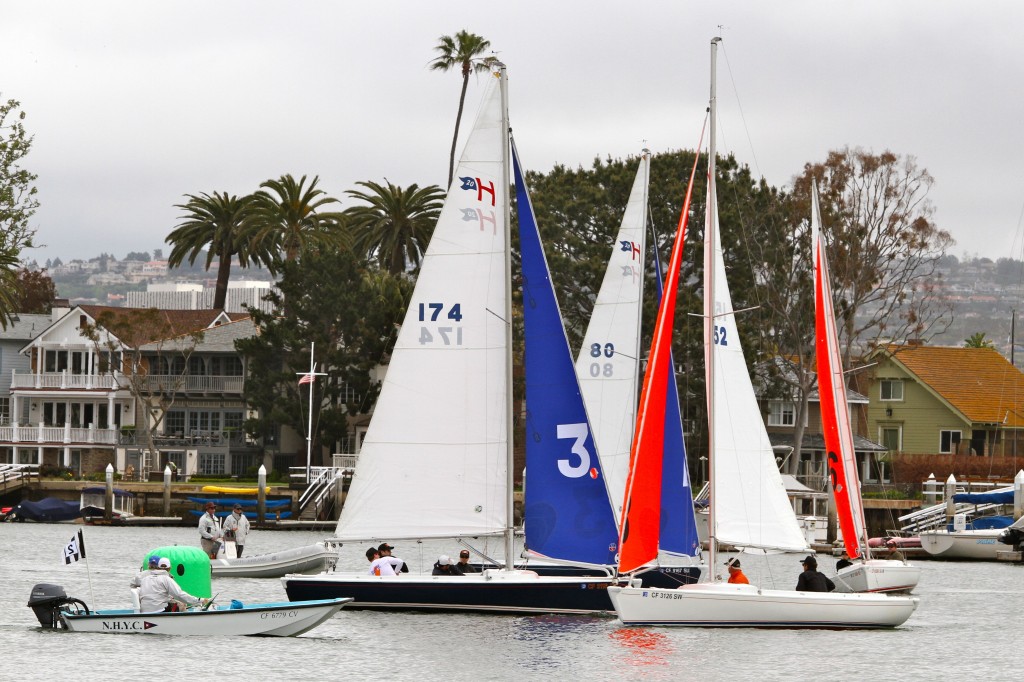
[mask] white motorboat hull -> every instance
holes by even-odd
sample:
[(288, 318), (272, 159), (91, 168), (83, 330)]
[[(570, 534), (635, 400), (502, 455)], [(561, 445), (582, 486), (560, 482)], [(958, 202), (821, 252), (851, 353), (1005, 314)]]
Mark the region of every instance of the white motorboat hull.
[(296, 636), (314, 628), (335, 615), (351, 598), (301, 602), (285, 602), (249, 605), (235, 609), (225, 606), (204, 611), (198, 610), (175, 612), (138, 613), (131, 610), (107, 610), (93, 611), (87, 614), (62, 611), (59, 619), (68, 631), (113, 634), (149, 634), (205, 636), (224, 635), (268, 636)]
[[(325, 543), (319, 542), (311, 545), (265, 554), (239, 558), (230, 558), (223, 554), (217, 559), (211, 561), (212, 576), (217, 577), (274, 578), (290, 574), (316, 574), (334, 567), (337, 557), (337, 552), (326, 547)], [(234, 553), (233, 542), (229, 550)]]
[(855, 594), (804, 592), (781, 590), (761, 590), (755, 586), (723, 583), (686, 585), (675, 590), (633, 587), (609, 587), (608, 592), (619, 617), (625, 625), (665, 625), (669, 626), (848, 629), (887, 628), (899, 626), (911, 616), (918, 604), (917, 598), (879, 594)]
[(881, 592), (908, 593), (916, 587), (920, 578), (921, 570), (919, 566), (913, 566), (902, 561), (883, 559), (870, 559), (841, 569), (834, 578), (837, 592), (848, 593), (877, 593)]
[(998, 542), (998, 538), (1004, 529), (983, 529), (979, 530), (948, 531), (944, 530), (928, 531), (923, 531), (919, 534), (922, 548), (935, 558), (973, 560), (996, 560), (997, 551), (1006, 548)]
[(360, 573), (327, 573), (315, 576), (289, 575), (281, 579), (289, 598), (297, 600), (320, 599), (344, 596), (355, 598), (351, 608), (382, 610), (454, 611), (514, 614), (556, 613), (571, 614), (610, 614), (613, 608), (606, 592), (610, 585), (620, 584), (618, 580), (609, 576), (548, 576), (525, 570), (508, 571), (489, 569), (479, 574), (460, 576), (438, 576), (407, 573), (400, 576), (376, 576)]

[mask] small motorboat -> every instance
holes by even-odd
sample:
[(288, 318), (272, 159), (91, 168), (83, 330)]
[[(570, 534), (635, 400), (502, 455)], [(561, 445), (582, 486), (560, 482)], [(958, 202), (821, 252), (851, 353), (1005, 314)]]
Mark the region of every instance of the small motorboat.
[(182, 590), (197, 598), (209, 600), (203, 606), (175, 611), (140, 611), (138, 590), (132, 589), (133, 608), (91, 610), (82, 600), (67, 596), (62, 586), (44, 583), (33, 587), (28, 604), (44, 628), (84, 632), (124, 634), (134, 633), (180, 635), (231, 635), (296, 636), (316, 627), (333, 616), (346, 604), (353, 600), (347, 596), (303, 601), (244, 604), (236, 599), (220, 606), (213, 603), (210, 559), (200, 548), (188, 546), (172, 546), (153, 549), (143, 559), (141, 567), (144, 571), (150, 564), (150, 556), (166, 559), (169, 565), (167, 573)]
[(343, 598), (298, 602), (282, 602), (245, 605), (235, 601), (228, 605), (175, 612), (153, 612), (141, 613), (133, 609), (92, 610), (81, 600), (67, 596), (61, 585), (39, 584), (33, 587), (28, 604), (33, 610), (43, 628), (82, 632), (120, 634), (199, 635), (297, 636), (314, 628), (335, 615), (352, 598)]

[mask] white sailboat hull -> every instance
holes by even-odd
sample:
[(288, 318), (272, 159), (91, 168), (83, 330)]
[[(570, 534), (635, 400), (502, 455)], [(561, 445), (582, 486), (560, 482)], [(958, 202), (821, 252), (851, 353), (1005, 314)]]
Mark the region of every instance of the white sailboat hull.
[(311, 545), (265, 554), (239, 558), (230, 558), (224, 555), (211, 562), (212, 576), (219, 577), (272, 578), (294, 573), (317, 574), (332, 567), (337, 557), (337, 552), (327, 548), (322, 541)]
[(873, 594), (824, 593), (761, 589), (755, 586), (723, 583), (686, 585), (675, 590), (631, 587), (608, 587), (608, 593), (619, 617), (625, 625), (663, 625), (667, 626), (850, 629), (890, 628), (899, 626), (911, 616), (918, 604), (918, 598)]
[(840, 570), (834, 578), (837, 592), (850, 593), (908, 593), (916, 587), (920, 578), (921, 571), (920, 567), (907, 564), (903, 561), (883, 559), (870, 559), (863, 562), (857, 562)]
[(924, 531), (920, 533), (921, 546), (933, 557), (945, 559), (984, 560), (996, 560), (997, 551), (1006, 548), (998, 542), (998, 538), (1004, 529), (983, 529), (979, 530), (949, 531), (944, 530)]

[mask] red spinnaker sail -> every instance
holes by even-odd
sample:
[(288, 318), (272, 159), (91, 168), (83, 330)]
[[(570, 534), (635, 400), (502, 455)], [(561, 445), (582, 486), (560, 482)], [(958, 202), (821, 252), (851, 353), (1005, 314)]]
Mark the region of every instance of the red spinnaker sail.
[[(678, 283), (692, 192), (697, 168), (698, 154), (692, 169), (675, 239), (644, 378), (630, 458), (620, 532), (619, 573), (631, 572), (656, 559), (658, 553), (660, 505), (667, 383), (672, 371), (671, 362), (671, 348)], [(703, 130), (697, 149), (702, 147)]]
[(861, 555), (860, 540), (864, 529), (863, 510), (846, 395), (846, 388), (838, 340), (824, 239), (820, 231), (820, 217), (816, 189), (812, 187), (812, 237), (815, 279), (815, 347), (822, 422), (830, 480), (833, 488), (838, 520), (848, 554), (852, 559)]

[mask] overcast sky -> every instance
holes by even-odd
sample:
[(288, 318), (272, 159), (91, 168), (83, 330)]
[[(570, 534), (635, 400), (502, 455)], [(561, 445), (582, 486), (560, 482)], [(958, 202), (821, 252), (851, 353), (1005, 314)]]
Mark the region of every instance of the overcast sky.
[[(0, 1), (0, 97), (20, 100), (35, 142), (23, 165), (38, 176), (40, 208), (34, 219), (42, 247), (26, 254), (40, 262), (165, 248), (164, 238), (177, 222), (183, 194), (220, 191), (246, 195), (281, 174), (320, 176), (320, 186), (338, 199), (359, 180), (444, 185), (461, 78), (427, 69), (439, 37), (465, 29), (485, 37), (509, 68), (511, 120), (526, 168), (546, 172), (556, 163), (589, 166), (595, 156), (626, 157), (646, 146), (657, 152), (695, 146), (708, 96), (709, 40), (722, 34), (719, 75), (721, 120), (719, 152), (733, 152), (772, 185), (787, 186), (807, 162), (823, 161), (828, 151), (847, 145), (914, 156), (934, 177), (935, 222), (955, 237), (954, 255), (1021, 256), (1019, 227), (1024, 199), (1024, 47), (1024, 3), (1018, 1), (868, 0), (853, 2), (733, 0), (695, 1), (518, 0), (508, 3), (401, 0), (359, 2), (167, 1)], [(473, 120), (482, 84), (472, 80), (465, 119)]]

